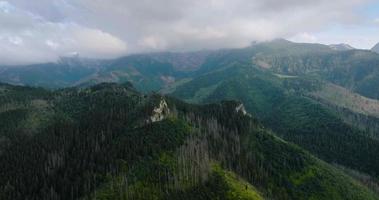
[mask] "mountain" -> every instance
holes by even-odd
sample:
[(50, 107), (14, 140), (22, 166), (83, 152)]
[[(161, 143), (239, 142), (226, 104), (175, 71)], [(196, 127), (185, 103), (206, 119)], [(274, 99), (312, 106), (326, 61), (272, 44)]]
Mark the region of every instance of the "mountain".
[(85, 79), (82, 84), (92, 85), (97, 83), (106, 82), (123, 82), (128, 81), (133, 83), (139, 90), (148, 92), (149, 91), (156, 91), (176, 81), (177, 78), (182, 78), (191, 72), (192, 68), (196, 68), (198, 63), (189, 61), (189, 60), (195, 59), (190, 56), (178, 55), (174, 55), (167, 53), (160, 54), (133, 55), (120, 58), (111, 61), (107, 67), (97, 73), (96, 75), (89, 79)]
[(86, 77), (90, 77), (106, 65), (106, 61), (102, 60), (98, 60), (86, 59), (75, 57), (68, 57), (64, 58), (61, 58), (58, 62), (54, 63), (48, 63), (38, 64), (23, 66), (4, 66), (0, 67), (0, 80), (7, 83), (19, 85), (38, 86), (40, 87), (53, 88), (69, 87), (74, 85), (81, 80)]
[(44, 87), (54, 89), (77, 86), (84, 87), (104, 82), (123, 82), (128, 81), (133, 83), (139, 90), (146, 91), (156, 91), (176, 81), (191, 74), (203, 64), (212, 51), (197, 51), (199, 52), (179, 53), (174, 53), (168, 52), (131, 55), (115, 59), (106, 60), (86, 59), (78, 57), (62, 58), (56, 63), (49, 63), (21, 66), (6, 66), (0, 67), (0, 81), (12, 84)]
[(333, 44), (329, 45), (330, 48), (334, 50), (340, 51), (344, 51), (356, 49), (348, 44), (344, 44), (342, 43), (340, 44)]
[(280, 139), (258, 122), (252, 115), (245, 112), (244, 105), (236, 101), (224, 101), (212, 104), (202, 105), (188, 104), (174, 98), (157, 94), (145, 95), (138, 92), (128, 82), (122, 85), (106, 83), (86, 88), (70, 88), (54, 91), (49, 91), (44, 89), (0, 84), (0, 91), (0, 188), (0, 199), (176, 199), (358, 199), (379, 199), (378, 195), (373, 192), (365, 185), (348, 175), (347, 170), (325, 163), (297, 146)]
[[(379, 82), (379, 55), (370, 51), (362, 50), (337, 51), (322, 49), (316, 49), (321, 46), (310, 44), (297, 44), (295, 43), (284, 46), (281, 44), (272, 43), (270, 44), (262, 44), (260, 51), (260, 53), (253, 55), (253, 64), (278, 74), (294, 76), (317, 76), (317, 78), (328, 81), (346, 88), (361, 95), (371, 98), (378, 99), (379, 97), (379, 89), (377, 86)], [(263, 52), (262, 49), (270, 47), (271, 51), (267, 52)], [(303, 52), (295, 50), (301, 48), (308, 49)]]
[[(323, 75), (329, 73), (334, 74), (335, 66), (345, 71), (342, 75), (348, 77), (355, 73), (366, 76), (367, 74), (350, 70), (348, 74), (344, 68), (352, 68), (358, 65), (377, 71), (379, 66), (374, 63), (378, 56), (367, 51), (356, 50), (341, 52), (332, 50), (325, 45), (301, 44), (281, 40), (272, 42), (257, 44), (249, 48), (224, 51), (221, 55), (214, 54), (200, 70), (201, 72), (196, 77), (176, 85), (168, 91), (174, 96), (192, 103), (211, 103), (226, 100), (237, 99), (244, 103), (247, 111), (254, 114), (265, 126), (271, 129), (284, 139), (297, 144), (326, 161), (347, 167), (370, 175), (374, 180), (378, 178), (379, 172), (379, 164), (371, 158), (379, 151), (377, 148), (379, 124), (379, 103), (378, 99), (372, 99), (336, 84), (337, 80)], [(351, 60), (349, 65), (337, 64), (343, 60), (336, 57), (343, 56)], [(365, 65), (352, 60), (359, 60), (363, 62), (365, 56)], [(328, 62), (327, 57), (334, 60)], [(370, 95), (378, 95), (377, 92)], [(379, 77), (374, 75), (370, 78)]]
[(379, 43), (375, 45), (371, 50), (375, 52), (379, 53)]
[[(378, 140), (371, 138), (374, 137), (378, 138), (377, 131), (375, 131), (373, 136), (347, 123), (341, 118), (336, 110), (330, 109), (316, 100), (310, 93), (320, 91), (322, 83), (318, 82), (291, 76), (279, 76), (260, 71), (259, 69), (248, 66), (235, 65), (231, 64), (230, 66), (220, 70), (203, 75), (177, 87), (172, 94), (172, 95), (190, 102), (201, 103), (210, 103), (225, 100), (237, 99), (243, 102), (247, 111), (252, 113), (268, 127), (272, 129), (283, 138), (299, 145), (317, 155), (327, 161), (349, 167), (366, 173), (370, 173), (373, 177), (378, 177), (379, 173), (379, 163), (371, 159), (379, 150), (375, 146), (379, 145)], [(368, 148), (359, 148), (364, 145)]]
[[(255, 43), (245, 48), (183, 53), (172, 53), (168, 52), (132, 55), (112, 60), (94, 60), (90, 62), (71, 64), (63, 62), (25, 66), (0, 67), (0, 81), (12, 84), (39, 86), (51, 88), (58, 88), (76, 86), (84, 87), (103, 82), (122, 82), (129, 81), (133, 83), (137, 89), (146, 92), (155, 91), (177, 85), (231, 62), (236, 62), (258, 66), (271, 72), (288, 76), (303, 76), (307, 75), (314, 76), (345, 88), (368, 98), (379, 99), (379, 67), (379, 55), (370, 51), (353, 49), (347, 51), (333, 50), (331, 46), (318, 44), (295, 43), (282, 39), (272, 40), (274, 41)], [(333, 45), (338, 49), (346, 45)]]
[[(152, 91), (158, 91), (192, 103), (208, 104), (212, 103), (217, 104), (221, 101), (237, 100), (243, 103), (247, 111), (267, 129), (272, 130), (275, 136), (297, 145), (321, 159), (344, 171), (361, 183), (377, 191), (379, 179), (379, 134), (379, 86), (379, 55), (371, 51), (362, 50), (336, 51), (325, 45), (317, 44), (295, 43), (281, 39), (265, 42), (255, 43), (246, 48), (228, 49), (187, 53), (164, 53), (132, 55), (112, 60), (104, 61), (96, 68), (96, 72), (85, 74), (69, 84), (71, 86), (78, 85), (84, 91), (92, 86), (102, 82), (132, 82), (136, 89), (145, 93)], [(45, 70), (42, 77), (32, 81), (48, 80), (49, 72)], [(47, 112), (36, 112), (32, 115), (39, 115)]]

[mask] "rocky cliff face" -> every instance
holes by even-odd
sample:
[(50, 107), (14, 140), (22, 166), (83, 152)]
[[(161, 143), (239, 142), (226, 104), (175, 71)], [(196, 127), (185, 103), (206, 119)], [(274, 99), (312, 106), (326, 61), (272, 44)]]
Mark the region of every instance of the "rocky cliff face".
[(148, 120), (148, 121), (152, 123), (155, 122), (161, 121), (167, 117), (170, 113), (170, 110), (168, 106), (166, 101), (162, 98), (160, 101), (159, 105), (153, 108), (152, 114)]

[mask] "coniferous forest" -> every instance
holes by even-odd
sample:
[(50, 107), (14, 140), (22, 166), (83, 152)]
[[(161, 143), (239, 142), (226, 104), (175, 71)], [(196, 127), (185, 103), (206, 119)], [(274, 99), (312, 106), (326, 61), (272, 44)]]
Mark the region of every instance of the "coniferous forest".
[[(223, 101), (218, 103), (203, 105), (188, 104), (174, 98), (157, 94), (144, 95), (136, 91), (131, 84), (101, 84), (86, 88), (71, 88), (53, 91), (43, 89), (6, 85), (1, 85), (1, 113), (0, 194), (1, 199), (378, 199), (378, 195), (365, 184), (332, 164), (322, 161), (296, 145), (285, 141), (266, 128), (253, 116), (246, 112), (243, 103), (235, 101)], [(373, 167), (373, 174), (377, 168)]]

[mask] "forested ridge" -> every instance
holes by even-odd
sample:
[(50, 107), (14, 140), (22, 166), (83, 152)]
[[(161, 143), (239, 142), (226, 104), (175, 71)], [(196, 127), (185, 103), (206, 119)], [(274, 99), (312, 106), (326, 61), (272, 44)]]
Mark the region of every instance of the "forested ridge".
[(225, 101), (201, 106), (188, 104), (174, 98), (155, 94), (147, 95), (137, 92), (129, 83), (121, 85), (115, 84), (102, 84), (83, 89), (77, 88), (70, 88), (54, 91), (48, 91), (43, 89), (6, 85), (0, 85), (0, 199), (243, 199), (378, 199), (378, 195), (359, 182), (337, 168), (322, 161), (295, 145), (284, 141), (266, 129), (254, 117), (246, 113), (242, 104), (235, 101)]
[[(176, 88), (172, 95), (188, 101), (199, 103), (207, 103), (216, 102), (222, 99), (226, 100), (237, 99), (244, 103), (246, 109), (258, 118), (266, 127), (271, 129), (281, 137), (288, 141), (294, 142), (325, 160), (331, 163), (337, 163), (369, 174), (376, 178), (378, 177), (379, 162), (377, 164), (378, 141), (375, 137), (377, 132), (376, 125), (376, 118), (358, 114), (348, 110), (342, 112), (340, 107), (333, 107), (318, 102), (309, 95), (309, 91), (317, 91), (323, 83), (316, 80), (299, 78), (281, 79), (262, 71), (252, 68), (248, 65), (241, 65), (237, 68), (232, 64), (223, 70), (219, 70), (199, 77), (187, 83)], [(356, 117), (352, 120), (349, 116)]]

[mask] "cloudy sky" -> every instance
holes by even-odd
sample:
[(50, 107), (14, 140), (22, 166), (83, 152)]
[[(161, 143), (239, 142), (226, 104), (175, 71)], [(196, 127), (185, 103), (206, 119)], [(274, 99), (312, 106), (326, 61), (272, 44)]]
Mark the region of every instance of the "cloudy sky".
[(190, 0), (48, 0), (12, 0), (4, 1), (0, 0), (0, 65), (24, 64), (53, 61), (62, 56), (79, 55), (83, 57), (110, 58), (132, 53), (169, 50), (174, 51), (185, 51), (231, 47), (240, 47), (248, 45), (252, 41), (262, 41), (278, 38), (286, 38), (293, 41), (302, 42), (313, 42), (329, 44), (334, 43), (348, 43), (357, 48), (370, 48), (379, 41), (379, 2), (375, 0)]

